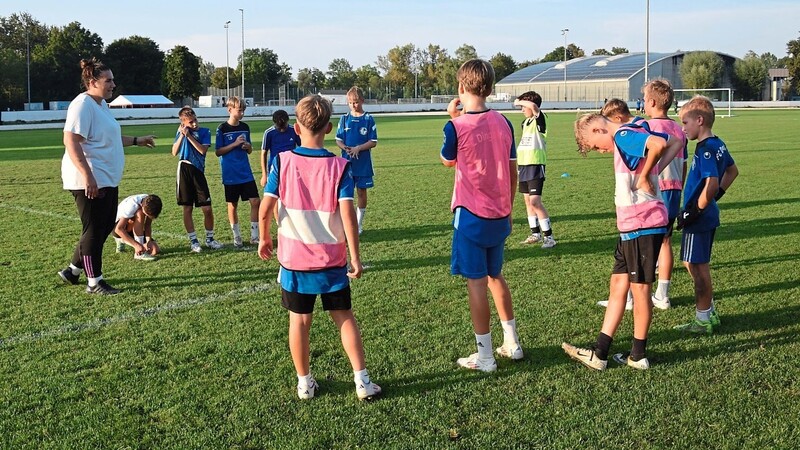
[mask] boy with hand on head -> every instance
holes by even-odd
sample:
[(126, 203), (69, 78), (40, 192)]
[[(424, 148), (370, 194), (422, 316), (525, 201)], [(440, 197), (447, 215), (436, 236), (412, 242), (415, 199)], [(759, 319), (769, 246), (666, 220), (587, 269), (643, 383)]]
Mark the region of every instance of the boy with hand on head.
[(281, 152), (292, 150), (301, 145), (300, 137), (296, 133), (293, 126), (289, 126), (289, 114), (284, 110), (278, 110), (273, 113), (272, 118), (274, 125), (266, 130), (263, 137), (262, 144), (261, 165), (262, 175), (260, 183), (262, 187), (266, 185), (268, 173), (274, 159)]
[(728, 188), (738, 174), (738, 170), (723, 141), (712, 133), (712, 129), (715, 118), (714, 106), (708, 98), (701, 96), (695, 96), (680, 109), (681, 123), (688, 139), (698, 141), (686, 180), (683, 208), (677, 219), (679, 230), (683, 230), (681, 249), (682, 259), (694, 283), (696, 310), (695, 319), (687, 324), (679, 325), (674, 328), (687, 332), (710, 335), (721, 323), (714, 306), (712, 281), (710, 270), (711, 251), (716, 229), (720, 224), (717, 201), (720, 197), (720, 179)]
[(179, 112), (179, 117), (181, 122), (172, 147), (172, 154), (179, 157), (177, 181), (177, 203), (183, 208), (183, 222), (188, 234), (191, 251), (198, 253), (202, 250), (196, 234), (192, 215), (193, 206), (200, 207), (203, 213), (206, 236), (205, 243), (207, 247), (214, 249), (220, 249), (223, 245), (214, 239), (214, 221), (209, 188), (204, 173), (206, 153), (211, 143), (211, 134), (208, 128), (199, 127), (196, 115), (191, 107), (185, 106)]
[(663, 200), (668, 212), (668, 220), (667, 229), (659, 255), (658, 265), (659, 269), (657, 289), (652, 296), (652, 301), (655, 307), (663, 310), (670, 308), (669, 290), (674, 261), (671, 243), (671, 237), (674, 224), (679, 212), (682, 187), (685, 178), (687, 153), (686, 147), (687, 139), (679, 124), (668, 117), (668, 110), (674, 99), (674, 92), (668, 80), (658, 78), (650, 81), (643, 88), (643, 110), (649, 117), (647, 122), (651, 131), (666, 134), (684, 143), (683, 148), (668, 165), (659, 164), (659, 186)]
[(225, 194), (229, 222), (233, 233), (233, 243), (236, 248), (241, 248), (243, 244), (237, 211), (239, 199), (250, 202), (250, 244), (257, 244), (259, 235), (258, 228), (258, 214), (260, 199), (248, 157), (252, 151), (249, 126), (241, 120), (244, 114), (246, 107), (245, 103), (237, 96), (228, 97), (227, 106), (230, 118), (217, 127), (215, 144), (216, 148), (215, 154), (219, 157)]
[(615, 183), (615, 197), (617, 224), (620, 235), (615, 252), (615, 262), (610, 281), (610, 295), (602, 327), (593, 348), (580, 348), (564, 342), (561, 347), (572, 358), (593, 369), (604, 370), (607, 366), (608, 353), (615, 333), (624, 315), (626, 294), (630, 289), (634, 298), (633, 308), (634, 324), (632, 349), (628, 355), (620, 353), (614, 355), (614, 360), (636, 369), (648, 369), (650, 365), (646, 355), (647, 337), (652, 318), (651, 285), (655, 280), (655, 266), (667, 226), (667, 212), (659, 194), (657, 182), (657, 165), (660, 159), (667, 164), (683, 146), (683, 141), (648, 132), (646, 128), (635, 124), (619, 124), (609, 120), (601, 114), (586, 114), (575, 122), (575, 133), (580, 153), (585, 155), (588, 150), (596, 150), (602, 153), (614, 152)]
[[(313, 398), (319, 386), (310, 372), (310, 328), (317, 294), (321, 296), (324, 310), (328, 311), (340, 332), (342, 344), (352, 366), (357, 397), (361, 400), (370, 400), (381, 393), (381, 388), (370, 380), (365, 364), (365, 355), (359, 328), (352, 311), (350, 281), (362, 275), (355, 211), (353, 207), (354, 184), (349, 162), (323, 148), (325, 135), (331, 131), (332, 104), (317, 94), (303, 98), (297, 105), (295, 131), (301, 136), (302, 146), (292, 151), (279, 154), (271, 166), (260, 209), (260, 230), (259, 257), (265, 261), (271, 258), (273, 249), (270, 231), (273, 209), (277, 202), (279, 211), (278, 248), (279, 273), (283, 307), (289, 310), (289, 345), (298, 380), (297, 393), (300, 399)], [(350, 271), (347, 262), (348, 249), (350, 256)]]
[(448, 111), (452, 119), (445, 124), (441, 158), (444, 166), (455, 167), (455, 181), (451, 209), (454, 213), (451, 264), (451, 274), (466, 277), (470, 311), (478, 352), (458, 359), (457, 364), (462, 367), (485, 372), (493, 372), (498, 368), (493, 354), (490, 327), (490, 311), (487, 288), (491, 291), (502, 327), (504, 339), (502, 346), (496, 349), (497, 355), (517, 360), (524, 358), (519, 342), (510, 291), (502, 273), (505, 240), (510, 235), (512, 206), (517, 185), (516, 152), (512, 125), (505, 117), (487, 107), (485, 98), (491, 94), (494, 83), (494, 69), (487, 61), (472, 59), (464, 63), (457, 72), (459, 98), (449, 102)]
[(351, 162), (353, 175), (356, 187), (358, 199), (357, 221), (359, 235), (363, 230), (363, 223), (367, 205), (367, 189), (374, 187), (373, 177), (374, 173), (370, 150), (377, 145), (378, 138), (374, 118), (363, 110), (364, 99), (362, 90), (354, 85), (347, 93), (347, 100), (351, 111), (340, 118), (335, 138), (337, 146), (342, 150), (342, 156)]
[(514, 102), (514, 106), (520, 106), (526, 118), (522, 124), (522, 136), (517, 149), (517, 159), (519, 191), (523, 194), (531, 233), (522, 243), (527, 244), (542, 243), (542, 248), (552, 248), (557, 244), (553, 237), (549, 215), (541, 200), (542, 190), (545, 179), (546, 153), (546, 116), (540, 109), (542, 99), (540, 95), (532, 90), (520, 95)]
[(157, 243), (152, 237), (152, 223), (159, 215), (162, 209), (162, 200), (156, 195), (141, 194), (130, 196), (124, 199), (117, 208), (116, 223), (113, 233), (116, 244), (116, 253), (123, 252), (126, 244), (134, 248), (134, 259), (149, 261), (154, 260), (156, 255), (161, 251)]

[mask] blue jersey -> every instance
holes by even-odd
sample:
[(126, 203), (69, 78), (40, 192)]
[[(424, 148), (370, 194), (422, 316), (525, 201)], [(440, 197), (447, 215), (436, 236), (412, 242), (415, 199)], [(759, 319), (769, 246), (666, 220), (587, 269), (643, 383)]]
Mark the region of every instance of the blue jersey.
[[(219, 157), (222, 175), (222, 179), (223, 185), (235, 185), (249, 182), (254, 180), (249, 160), (249, 154), (240, 145), (227, 153)], [(242, 122), (235, 126), (225, 122), (217, 128), (216, 133), (215, 148), (218, 149), (229, 145), (238, 139), (239, 136), (244, 136), (245, 140), (249, 143), (251, 142), (249, 126), (246, 123)]]
[[(347, 275), (347, 266), (314, 271), (296, 271), (281, 267), (279, 276), (281, 285), (286, 291), (307, 294), (317, 294), (335, 292), (345, 288), (350, 284)], [(264, 190), (265, 196), (279, 198), (280, 186), (280, 158), (276, 158), (270, 166), (268, 180)], [(338, 187), (338, 195), (339, 201), (346, 200), (354, 200), (354, 181), (348, 165)], [(303, 147), (299, 147), (291, 151), (301, 155), (315, 157), (330, 157), (335, 155), (325, 149), (311, 149)]]
[[(714, 177), (720, 180), (726, 168), (734, 163), (723, 141), (715, 136), (713, 136), (697, 143), (690, 168), (688, 172), (685, 186), (683, 207), (696, 202), (705, 186), (705, 179)], [(719, 226), (719, 211), (716, 201), (712, 200), (698, 220), (684, 228), (688, 233), (695, 233), (709, 231)]]
[[(374, 119), (368, 112), (360, 116), (354, 116), (350, 113), (346, 113), (340, 119), (335, 138), (346, 146), (353, 147), (363, 144), (369, 141), (377, 142), (378, 138)], [(374, 176), (370, 150), (360, 152), (357, 158), (351, 158), (346, 152), (342, 151), (342, 157), (351, 160), (353, 176), (362, 177), (370, 177)]]
[(271, 166), (276, 155), (284, 151), (292, 150), (301, 145), (300, 137), (296, 134), (293, 126), (289, 126), (282, 132), (273, 126), (265, 131), (262, 143), (262, 151), (268, 151), (267, 171)]
[[(205, 155), (197, 151), (192, 145), (187, 138), (184, 138), (181, 144), (177, 155), (180, 160), (189, 162), (199, 170), (204, 173), (205, 163)], [(200, 144), (211, 147), (211, 134), (209, 128), (199, 128), (191, 133)], [(180, 128), (176, 133), (175, 142), (177, 142), (181, 136)]]
[[(660, 136), (666, 140), (670, 137), (663, 133), (651, 131), (648, 124), (641, 118), (634, 118), (634, 122), (625, 124), (618, 129), (613, 138), (622, 160), (630, 170), (634, 170), (645, 157), (647, 152), (646, 143), (650, 135)], [(627, 129), (643, 129), (648, 133), (636, 132), (628, 132)]]

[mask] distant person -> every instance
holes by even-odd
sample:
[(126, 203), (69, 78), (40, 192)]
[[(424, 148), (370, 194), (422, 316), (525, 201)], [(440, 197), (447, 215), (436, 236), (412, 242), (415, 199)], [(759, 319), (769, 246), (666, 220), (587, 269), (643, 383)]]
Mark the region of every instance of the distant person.
[(542, 193), (546, 175), (545, 170), (547, 161), (546, 138), (547, 133), (546, 116), (540, 109), (542, 99), (540, 95), (532, 90), (520, 95), (514, 102), (514, 106), (521, 106), (525, 119), (522, 123), (522, 135), (517, 150), (517, 160), (519, 192), (523, 194), (527, 214), (527, 218), (531, 233), (522, 243), (527, 244), (541, 243), (541, 247), (547, 249), (555, 246), (556, 242), (553, 236), (549, 214), (542, 201)]
[(121, 292), (104, 281), (102, 270), (102, 257), (104, 243), (114, 228), (119, 186), (123, 173), (125, 145), (155, 147), (154, 136), (122, 136), (120, 126), (110, 111), (107, 102), (112, 96), (115, 85), (113, 74), (109, 67), (93, 58), (80, 60), (82, 81), (86, 91), (78, 95), (69, 105), (64, 130), (65, 153), (62, 159), (61, 172), (64, 189), (70, 191), (75, 200), (82, 225), (82, 232), (69, 266), (57, 273), (66, 284), (78, 285), (81, 272), (85, 270), (88, 281), (86, 292), (90, 294), (112, 295)]
[(712, 132), (715, 116), (715, 110), (710, 100), (702, 96), (696, 96), (681, 107), (680, 116), (684, 131), (689, 140), (696, 140), (697, 144), (686, 180), (683, 202), (683, 208), (677, 220), (679, 230), (683, 230), (681, 257), (693, 281), (695, 296), (696, 312), (694, 320), (674, 328), (690, 333), (711, 335), (721, 322), (713, 301), (713, 289), (710, 268), (711, 252), (716, 229), (721, 224), (717, 202), (726, 191), (719, 189), (723, 184), (727, 190), (738, 174), (738, 170), (724, 142)]
[(301, 145), (300, 137), (296, 133), (293, 126), (289, 126), (289, 115), (285, 110), (279, 109), (272, 114), (273, 126), (267, 129), (264, 133), (262, 141), (261, 167), (262, 175), (260, 183), (262, 187), (266, 185), (268, 173), (274, 159), (279, 153), (292, 150)]
[(519, 360), (523, 358), (523, 351), (520, 345), (510, 291), (502, 273), (505, 240), (511, 233), (511, 212), (517, 184), (516, 151), (512, 124), (505, 117), (487, 107), (485, 98), (491, 94), (494, 83), (494, 70), (490, 63), (478, 58), (464, 62), (457, 72), (459, 98), (451, 100), (447, 110), (452, 119), (445, 124), (441, 156), (444, 166), (455, 167), (455, 180), (451, 208), (454, 213), (451, 264), (451, 274), (466, 277), (470, 311), (478, 352), (456, 360), (460, 367), (492, 373), (497, 367), (492, 348), (489, 307), (487, 289), (491, 291), (503, 331), (503, 345), (495, 350), (498, 356)]
[(637, 115), (641, 115), (642, 113), (642, 100), (639, 98), (637, 98), (636, 101), (636, 113)]
[(211, 203), (211, 197), (204, 171), (206, 153), (211, 144), (210, 130), (199, 126), (195, 112), (190, 106), (184, 106), (179, 112), (180, 123), (172, 148), (172, 154), (179, 158), (177, 177), (177, 202), (183, 209), (183, 222), (189, 238), (191, 251), (197, 253), (201, 252), (202, 248), (196, 234), (192, 215), (193, 211), (193, 206), (201, 208), (204, 217), (205, 235), (205, 243), (208, 248), (215, 249), (222, 248), (222, 244), (214, 238), (214, 218)]
[(649, 117), (647, 122), (651, 131), (664, 133), (684, 143), (683, 148), (667, 166), (659, 165), (659, 188), (668, 213), (667, 231), (660, 251), (658, 265), (659, 269), (657, 287), (652, 296), (652, 301), (655, 307), (661, 309), (667, 309), (671, 306), (669, 291), (674, 261), (671, 239), (674, 224), (680, 210), (681, 195), (687, 168), (686, 164), (687, 156), (686, 144), (687, 140), (681, 126), (667, 115), (670, 106), (673, 102), (674, 92), (669, 81), (660, 78), (649, 81), (643, 88), (643, 110)]
[(374, 173), (371, 155), (371, 149), (377, 145), (378, 139), (376, 125), (373, 116), (363, 110), (364, 99), (363, 92), (359, 87), (353, 86), (347, 93), (347, 100), (351, 111), (343, 115), (340, 119), (335, 137), (337, 146), (342, 150), (342, 156), (352, 162), (352, 171), (356, 186), (358, 207), (357, 211), (358, 231), (360, 235), (363, 231), (363, 223), (367, 206), (367, 189), (374, 187)]
[(595, 370), (605, 370), (612, 341), (624, 315), (626, 292), (630, 289), (633, 294), (633, 340), (630, 354), (616, 353), (613, 360), (643, 371), (651, 366), (646, 356), (647, 337), (652, 319), (651, 285), (655, 280), (655, 268), (667, 223), (667, 212), (658, 191), (657, 165), (660, 160), (667, 162), (678, 152), (683, 144), (677, 140), (650, 133), (644, 125), (616, 123), (599, 114), (585, 114), (575, 122), (575, 136), (581, 153), (585, 155), (590, 150), (614, 154), (616, 224), (620, 234), (614, 254), (615, 260), (610, 282), (610, 296), (601, 330), (592, 348), (580, 348), (565, 342), (561, 346), (570, 357)]
[[(371, 381), (365, 363), (365, 355), (359, 327), (352, 311), (350, 280), (362, 276), (356, 218), (353, 204), (354, 184), (349, 162), (323, 148), (325, 136), (331, 129), (332, 104), (317, 94), (303, 98), (297, 105), (295, 130), (301, 137), (302, 146), (290, 152), (280, 153), (272, 164), (260, 209), (260, 229), (259, 258), (269, 260), (274, 252), (270, 231), (273, 209), (277, 203), (281, 212), (278, 233), (278, 260), (281, 266), (279, 273), (283, 307), (289, 310), (289, 345), (298, 380), (297, 394), (300, 399), (312, 399), (319, 387), (310, 370), (310, 329), (317, 295), (321, 296), (323, 309), (328, 312), (339, 330), (342, 344), (352, 366), (357, 398), (369, 401), (382, 393), (381, 387)], [(347, 260), (348, 250), (350, 257), (349, 271)]]
[(148, 261), (154, 260), (161, 250), (156, 240), (152, 238), (152, 223), (160, 214), (163, 205), (159, 196), (150, 194), (140, 194), (127, 197), (119, 205), (117, 209), (116, 222), (114, 233), (117, 254), (123, 252), (126, 245), (134, 248), (134, 259)]
[(238, 213), (238, 200), (248, 201), (250, 205), (250, 236), (249, 243), (257, 245), (259, 237), (258, 222), (258, 214), (260, 202), (260, 198), (248, 157), (252, 151), (252, 146), (249, 126), (241, 120), (244, 115), (246, 108), (245, 104), (238, 96), (230, 96), (227, 105), (229, 119), (218, 126), (216, 131), (215, 148), (215, 154), (219, 157), (227, 207), (227, 214), (233, 236), (234, 247), (239, 248), (243, 247), (243, 239), (241, 234)]

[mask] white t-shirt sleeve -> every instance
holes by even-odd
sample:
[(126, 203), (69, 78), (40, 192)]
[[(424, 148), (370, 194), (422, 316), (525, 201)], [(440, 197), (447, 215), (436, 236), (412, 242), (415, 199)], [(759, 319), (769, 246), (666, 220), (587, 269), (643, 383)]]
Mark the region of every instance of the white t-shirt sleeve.
[(142, 202), (147, 196), (149, 194), (140, 194), (127, 197), (120, 203), (117, 210), (116, 221), (122, 218), (130, 219), (134, 217), (136, 213), (141, 206)]

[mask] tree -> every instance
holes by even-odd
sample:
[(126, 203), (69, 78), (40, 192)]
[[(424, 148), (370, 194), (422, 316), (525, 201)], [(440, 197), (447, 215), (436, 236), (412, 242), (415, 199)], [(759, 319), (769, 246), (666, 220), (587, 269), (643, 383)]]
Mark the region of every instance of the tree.
[(490, 60), (495, 72), (495, 80), (496, 82), (501, 80), (512, 73), (516, 70), (516, 63), (511, 56), (501, 53), (496, 53)]
[(420, 78), (419, 83), (423, 98), (435, 94), (443, 94), (448, 93), (444, 86), (439, 81), (438, 73), (448, 64), (451, 59), (448, 54), (447, 50), (438, 45), (430, 44), (424, 49), (420, 49), (418, 53), (419, 61)]
[(218, 89), (228, 89), (228, 83), (230, 83), (230, 87), (238, 87), (240, 84), (240, 78), (236, 76), (234, 69), (226, 67), (220, 67), (215, 69), (211, 77), (211, 86)]
[(368, 93), (368, 97), (379, 94), (382, 80), (378, 71), (374, 66), (369, 65), (365, 65), (355, 70), (355, 85), (362, 87)]
[(26, 12), (21, 13), (14, 13), (7, 17), (0, 17), (0, 48), (12, 50), (25, 58), (29, 44), (31, 50), (36, 47), (44, 46), (47, 42), (52, 27), (43, 25)]
[[(81, 78), (80, 59), (95, 57), (102, 60), (103, 40), (96, 34), (82, 27), (79, 22), (73, 22), (63, 27), (57, 27), (51, 28), (46, 45), (34, 49), (31, 56), (31, 76), (32, 82), (37, 88), (34, 92), (34, 97), (41, 101), (56, 100), (70, 100), (83, 90)], [(117, 72), (122, 72), (126, 68), (118, 68)]]
[(468, 60), (478, 58), (477, 52), (474, 46), (466, 44), (464, 44), (455, 50), (454, 54), (459, 66)]
[(414, 75), (412, 71), (416, 50), (414, 44), (407, 44), (403, 46), (397, 46), (389, 50), (386, 56), (378, 56), (378, 67), (385, 72), (384, 78), (388, 82), (393, 95), (397, 96), (402, 93), (404, 97), (413, 95), (414, 81)]
[(132, 36), (128, 38), (118, 39), (107, 46), (103, 62), (114, 71), (116, 88), (115, 94), (152, 94), (161, 92), (161, 76), (164, 60), (164, 54), (159, 48), (158, 44), (149, 38), (138, 36)]
[(591, 55), (593, 56), (604, 55), (612, 55), (612, 53), (607, 50), (603, 48), (599, 48), (601, 49), (595, 49), (592, 53)]
[[(564, 61), (564, 46), (560, 46), (555, 49), (543, 57), (539, 62), (547, 62)], [(566, 59), (569, 60), (580, 57), (585, 56), (585, 52), (581, 48), (577, 47), (573, 42), (567, 46), (566, 53)]]
[(724, 63), (721, 57), (714, 52), (708, 51), (686, 53), (680, 68), (680, 75), (685, 88), (692, 89), (713, 88), (719, 85), (724, 69)]
[(625, 54), (630, 53), (628, 49), (623, 47), (612, 47), (611, 53), (614, 55)]
[(539, 59), (534, 59), (532, 60), (528, 60), (520, 62), (517, 67), (517, 70), (533, 65), (538, 64), (541, 62)]
[(205, 61), (201, 58), (200, 63), (200, 79), (201, 89), (204, 90), (211, 86), (212, 86), (212, 78), (214, 73), (216, 69), (213, 63)]
[[(41, 24), (28, 13), (14, 13), (7, 17), (0, 17), (0, 69), (0, 109), (12, 108), (21, 109), (28, 96), (28, 78), (29, 68), (32, 76), (33, 64), (28, 65), (28, 55), (47, 44), (48, 37), (52, 28)], [(39, 84), (31, 79), (31, 100), (43, 100), (38, 88)], [(45, 79), (44, 74), (38, 74), (41, 81)]]
[(743, 59), (738, 59), (734, 62), (733, 73), (733, 82), (736, 89), (736, 96), (744, 100), (761, 100), (763, 90), (768, 74), (768, 70), (762, 59), (751, 50)]
[(188, 97), (194, 98), (199, 96), (201, 91), (199, 65), (200, 67), (200, 58), (189, 51), (187, 47), (181, 45), (177, 45), (171, 50), (166, 55), (163, 68), (163, 91), (164, 95), (171, 99), (182, 101)]
[(791, 78), (791, 85), (789, 93), (799, 93), (798, 85), (800, 84), (800, 38), (789, 41), (787, 44), (787, 51), (788, 57), (786, 60), (786, 66), (789, 70), (789, 78)]
[(3, 69), (0, 72), (0, 107), (4, 110), (9, 107), (18, 108), (26, 101), (25, 94), (26, 66), (26, 62), (24, 58), (11, 49), (0, 48), (0, 65)]
[(328, 86), (333, 89), (348, 89), (354, 85), (356, 77), (351, 64), (345, 58), (337, 58), (332, 60), (328, 67), (327, 77), (328, 81)]
[(317, 68), (303, 68), (298, 73), (297, 80), (298, 90), (303, 92), (303, 96), (311, 93), (318, 92), (325, 87), (326, 80), (325, 75), (322, 71)]

